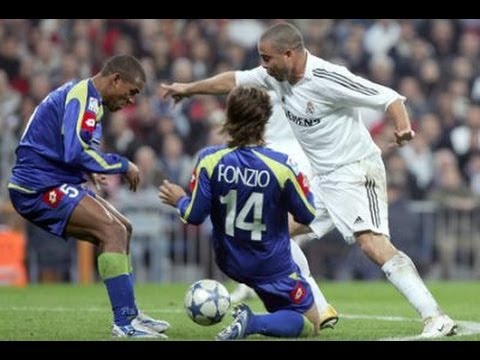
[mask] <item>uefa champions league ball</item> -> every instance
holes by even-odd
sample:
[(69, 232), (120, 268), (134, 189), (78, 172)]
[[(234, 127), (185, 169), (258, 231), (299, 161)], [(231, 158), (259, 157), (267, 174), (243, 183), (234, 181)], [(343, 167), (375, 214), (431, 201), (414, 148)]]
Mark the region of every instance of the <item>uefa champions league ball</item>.
[(228, 311), (230, 307), (231, 303), (230, 295), (225, 287), (220, 283), (214, 280), (208, 279), (204, 279), (198, 281), (191, 285), (186, 294), (184, 300), (184, 304), (187, 315), (196, 323), (200, 325), (207, 326), (215, 324), (220, 322)]

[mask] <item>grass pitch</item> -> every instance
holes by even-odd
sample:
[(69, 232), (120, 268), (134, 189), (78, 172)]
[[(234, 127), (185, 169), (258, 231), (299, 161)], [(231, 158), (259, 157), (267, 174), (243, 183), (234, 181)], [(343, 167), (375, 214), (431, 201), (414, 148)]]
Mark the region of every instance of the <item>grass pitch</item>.
[[(67, 340), (72, 341), (95, 340), (111, 340), (110, 331), (112, 321), (109, 303), (103, 283), (89, 286), (71, 285), (36, 285), (21, 289), (0, 287), (0, 340), (28, 341), (33, 340)], [(321, 287), (327, 298), (340, 313), (340, 320), (335, 329), (322, 331), (319, 336), (310, 340), (326, 341), (365, 340), (415, 340), (422, 329), (422, 323), (413, 309), (401, 295), (387, 282), (338, 282), (334, 283), (321, 283)], [(173, 327), (168, 331), (169, 340), (177, 341), (190, 340), (213, 340), (216, 334), (232, 320), (228, 314), (220, 324), (204, 327), (193, 323), (187, 316), (183, 308), (183, 298), (189, 284), (139, 284), (136, 288), (137, 301), (141, 309), (149, 315), (169, 321)], [(428, 286), (444, 310), (459, 323), (459, 335), (441, 340), (461, 340), (465, 341), (480, 340), (480, 284), (476, 282), (431, 282)], [(257, 298), (247, 302), (255, 312), (263, 312), (265, 308)], [(247, 338), (248, 340), (259, 341), (273, 339), (258, 335)], [(226, 287), (232, 290), (235, 284), (229, 283)]]

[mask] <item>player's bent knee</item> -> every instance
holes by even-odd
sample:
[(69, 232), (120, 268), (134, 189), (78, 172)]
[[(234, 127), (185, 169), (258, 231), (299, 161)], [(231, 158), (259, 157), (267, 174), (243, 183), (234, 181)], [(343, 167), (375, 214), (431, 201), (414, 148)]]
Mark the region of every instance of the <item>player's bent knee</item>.
[(133, 231), (133, 227), (131, 223), (128, 221), (124, 223), (122, 224), (124, 224), (126, 228), (127, 236), (130, 238)]
[(115, 221), (107, 225), (103, 226), (101, 231), (101, 235), (99, 240), (104, 244), (105, 251), (122, 252), (126, 251), (127, 247), (128, 240), (127, 229), (125, 225), (116, 219)]

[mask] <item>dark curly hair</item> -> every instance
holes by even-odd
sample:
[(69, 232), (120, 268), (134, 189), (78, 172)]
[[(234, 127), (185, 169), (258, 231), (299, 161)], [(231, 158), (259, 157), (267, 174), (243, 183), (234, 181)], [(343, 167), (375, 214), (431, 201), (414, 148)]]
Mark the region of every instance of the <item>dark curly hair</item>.
[(101, 71), (101, 76), (106, 76), (115, 73), (119, 73), (122, 78), (127, 81), (134, 83), (138, 81), (146, 82), (146, 75), (141, 63), (138, 59), (130, 55), (124, 54), (119, 54), (121, 55), (116, 55), (108, 59), (105, 63)]
[(263, 89), (257, 87), (247, 86), (238, 86), (231, 90), (227, 98), (226, 117), (226, 121), (223, 126), (222, 131), (230, 136), (228, 143), (228, 147), (240, 147), (251, 144), (262, 145), (266, 144), (263, 138), (266, 123), (272, 114), (272, 106), (269, 94)]

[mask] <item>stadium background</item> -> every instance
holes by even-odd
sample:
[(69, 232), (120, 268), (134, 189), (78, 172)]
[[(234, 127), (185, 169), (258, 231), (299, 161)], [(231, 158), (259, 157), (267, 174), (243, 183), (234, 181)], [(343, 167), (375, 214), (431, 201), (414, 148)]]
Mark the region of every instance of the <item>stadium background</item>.
[[(276, 20), (207, 19), (203, 20), (113, 20), (53, 20), (49, 19), (23, 20), (8, 19), (0, 22), (0, 283), (10, 283), (19, 274), (4, 265), (17, 261), (24, 265), (29, 282), (94, 281), (92, 248), (80, 247), (73, 240), (65, 243), (22, 221), (12, 211), (5, 188), (14, 155), (13, 150), (33, 109), (48, 92), (68, 79), (88, 77), (98, 71), (103, 61), (113, 54), (128, 53), (139, 57), (147, 70), (147, 85), (134, 106), (104, 117), (105, 151), (117, 152), (134, 160), (142, 171), (142, 184), (139, 193), (129, 193), (119, 177), (110, 177), (108, 186), (103, 195), (131, 219), (134, 226), (133, 253), (137, 280), (160, 282), (192, 281), (202, 277), (223, 278), (212, 262), (209, 244), (209, 226), (195, 227), (182, 225), (172, 211), (161, 205), (157, 198), (156, 189), (164, 177), (187, 186), (196, 153), (201, 147), (222, 141), (217, 132), (223, 117), (223, 97), (195, 96), (174, 107), (159, 97), (159, 85), (163, 82), (185, 82), (203, 78), (225, 70), (246, 69), (257, 65), (256, 41), (262, 30)], [(396, 89), (408, 98), (407, 104), (417, 135), (410, 144), (401, 149), (388, 146), (393, 140), (393, 127), (378, 113), (365, 109), (364, 119), (376, 143), (382, 148), (389, 182), (390, 217), (393, 242), (410, 254), (426, 279), (472, 279), (480, 277), (480, 228), (479, 209), (480, 181), (480, 20), (371, 19), (309, 20), (290, 20), (302, 30), (309, 50), (314, 54), (334, 62), (344, 64), (355, 73)], [(384, 274), (365, 259), (356, 247), (347, 247), (336, 232), (321, 240), (305, 244), (305, 250), (315, 276), (320, 279), (382, 279)]]

